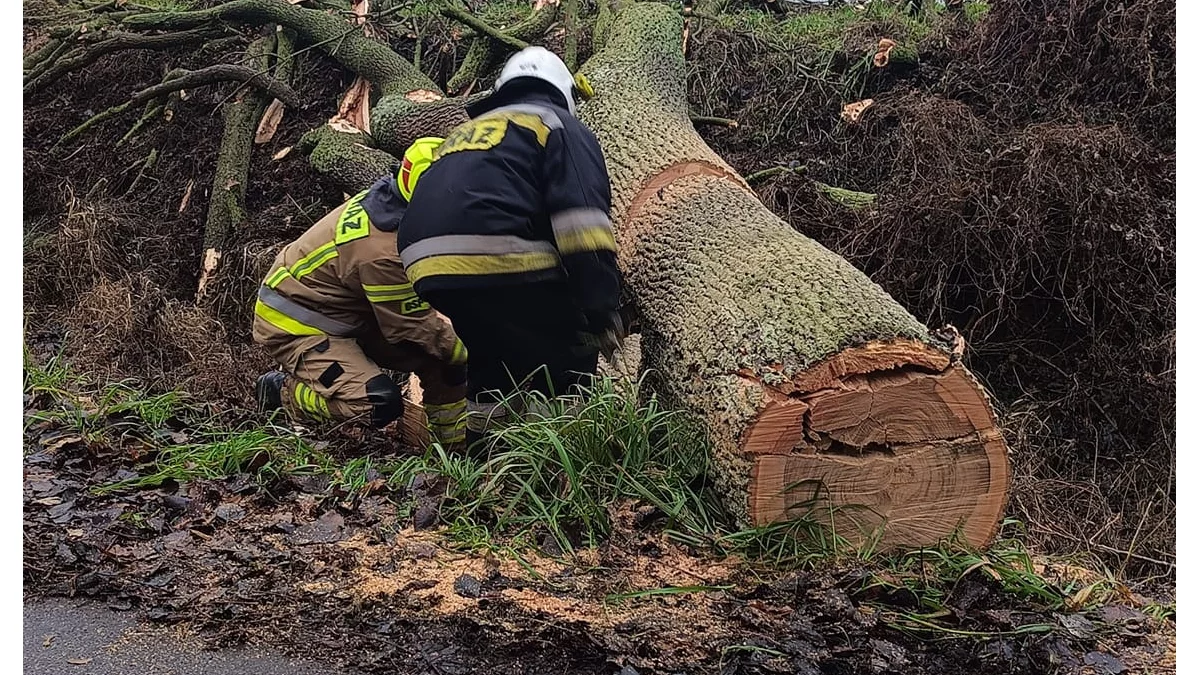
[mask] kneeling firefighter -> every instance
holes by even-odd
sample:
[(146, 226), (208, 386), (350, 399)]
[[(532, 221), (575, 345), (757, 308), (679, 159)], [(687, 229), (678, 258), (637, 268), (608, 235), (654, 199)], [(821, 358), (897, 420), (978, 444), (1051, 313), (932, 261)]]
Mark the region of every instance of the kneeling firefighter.
[(555, 397), (570, 393), (596, 373), (598, 352), (610, 357), (624, 333), (618, 310), (620, 279), (609, 215), (611, 204), (609, 177), (597, 138), (575, 116), (574, 95), (589, 96), (587, 80), (574, 78), (561, 59), (542, 47), (529, 47), (509, 58), (489, 97), (466, 108), (472, 119), (450, 132), (415, 193), (396, 240), (406, 272), (420, 294), (451, 321), (471, 352), (468, 388), (468, 444), (472, 446), (507, 410), (502, 403), (515, 388), (529, 388)]
[(396, 247), (396, 231), (416, 183), (443, 139), (422, 137), (407, 150), (398, 174), (385, 176), (329, 214), (278, 253), (271, 271), (258, 290), (252, 336), (284, 369), (266, 373), (257, 380), (256, 393), (260, 407), (269, 410), (282, 408), (294, 417), (321, 420), (367, 417), (373, 427), (382, 427), (403, 416), (408, 424), (420, 410), (407, 410), (400, 388), (380, 367), (415, 373), (422, 383), (424, 407), (435, 441), (460, 450), (465, 438), (466, 349), (450, 325), (416, 294), (404, 272)]

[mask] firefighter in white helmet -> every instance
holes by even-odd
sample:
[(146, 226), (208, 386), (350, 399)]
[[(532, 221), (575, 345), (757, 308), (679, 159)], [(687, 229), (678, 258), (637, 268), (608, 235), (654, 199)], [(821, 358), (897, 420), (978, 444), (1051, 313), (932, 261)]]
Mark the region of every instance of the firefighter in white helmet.
[[(255, 390), (262, 409), (283, 408), (294, 417), (321, 420), (360, 418), (380, 428), (401, 417), (420, 417), (421, 409), (406, 403), (397, 384), (381, 368), (416, 373), (422, 384), (424, 409), (434, 439), (452, 449), (461, 449), (465, 434), (465, 367), (467, 352), (450, 325), (416, 294), (403, 271), (395, 246), (395, 233), (419, 177), (428, 167), (441, 138), (420, 138), (408, 149), (398, 170), (349, 200), (282, 249), (258, 291), (252, 337), (283, 368), (260, 376)], [(423, 439), (401, 439), (415, 444)], [(406, 430), (421, 428), (407, 423)]]
[(514, 55), (503, 68), (491, 95), (467, 109), (471, 119), (450, 132), (424, 175), (398, 233), (398, 246), (406, 273), (419, 294), (450, 319), (472, 356), (468, 374), (468, 443), (474, 441), (501, 413), (500, 401), (515, 388), (535, 389), (552, 396), (566, 394), (595, 374), (598, 353), (614, 351), (624, 334), (618, 311), (620, 281), (609, 215), (611, 203), (609, 178), (597, 138), (575, 116), (575, 95), (588, 86), (574, 77), (559, 57), (541, 47), (529, 47)]

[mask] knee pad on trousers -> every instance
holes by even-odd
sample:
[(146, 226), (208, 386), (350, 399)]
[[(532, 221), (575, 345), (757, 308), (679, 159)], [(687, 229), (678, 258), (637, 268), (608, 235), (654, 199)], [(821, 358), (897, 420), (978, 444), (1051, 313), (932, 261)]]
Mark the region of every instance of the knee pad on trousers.
[(367, 398), (371, 405), (371, 425), (377, 427), (383, 427), (401, 416), (404, 410), (405, 401), (400, 390), (388, 375), (380, 374), (370, 379), (366, 384), (366, 390)]

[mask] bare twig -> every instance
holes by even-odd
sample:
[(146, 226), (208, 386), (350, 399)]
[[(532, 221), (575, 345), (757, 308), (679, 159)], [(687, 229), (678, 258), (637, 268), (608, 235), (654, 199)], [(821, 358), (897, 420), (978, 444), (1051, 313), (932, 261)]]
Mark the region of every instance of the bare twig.
[(719, 117), (705, 116), (691, 116), (690, 119), (694, 125), (707, 125), (722, 126), (730, 128), (737, 128), (739, 125), (737, 121), (732, 119)]
[(758, 171), (745, 177), (746, 183), (752, 186), (774, 176), (787, 173), (796, 174), (803, 174), (806, 170), (806, 166), (802, 165), (797, 166), (787, 165), (781, 165)]

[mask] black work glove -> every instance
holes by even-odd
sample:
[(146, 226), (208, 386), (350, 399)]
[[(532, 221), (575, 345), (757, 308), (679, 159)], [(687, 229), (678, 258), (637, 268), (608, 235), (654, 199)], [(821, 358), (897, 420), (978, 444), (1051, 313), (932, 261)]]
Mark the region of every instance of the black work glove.
[(619, 350), (625, 336), (624, 326), (619, 313), (613, 312), (605, 317), (604, 321), (589, 321), (589, 330), (581, 335), (585, 343), (598, 350), (600, 354), (604, 356), (605, 360), (611, 362), (615, 352)]

